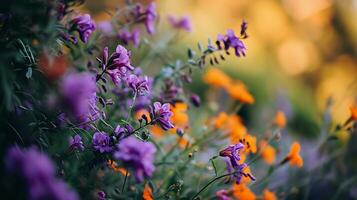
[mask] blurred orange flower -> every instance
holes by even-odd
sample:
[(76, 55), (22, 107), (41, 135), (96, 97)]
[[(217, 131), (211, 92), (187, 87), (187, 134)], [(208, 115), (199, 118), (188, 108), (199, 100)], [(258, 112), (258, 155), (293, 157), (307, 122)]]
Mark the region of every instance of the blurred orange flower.
[(223, 128), (223, 126), (227, 123), (228, 117), (227, 113), (223, 112), (222, 113), (221, 111), (217, 117), (213, 119), (214, 123), (214, 126), (217, 128)]
[(154, 135), (155, 137), (159, 138), (163, 137), (164, 133), (164, 131), (160, 127), (156, 125), (152, 125), (150, 128), (150, 133)]
[(235, 81), (234, 83), (230, 84), (228, 88), (227, 89), (228, 94), (233, 98), (240, 101), (242, 103), (253, 104), (255, 101), (254, 97), (249, 93), (246, 87), (243, 83), (239, 81)]
[[(124, 168), (120, 168), (115, 161), (111, 160), (108, 160), (107, 163), (109, 168), (110, 168), (115, 172), (120, 172), (124, 177), (126, 174), (127, 172), (128, 171)], [(130, 173), (127, 174), (129, 177), (130, 175)]]
[(273, 194), (275, 193), (268, 190), (269, 189), (264, 189), (263, 194), (263, 200), (277, 200), (277, 198), (275, 194)]
[(275, 116), (274, 120), (274, 124), (281, 128), (284, 128), (286, 125), (286, 119), (285, 115), (282, 111), (278, 111)]
[(228, 76), (222, 71), (216, 68), (209, 68), (205, 74), (204, 74), (203, 78), (206, 83), (217, 87), (224, 88), (228, 88), (231, 83), (231, 78)]
[(141, 119), (144, 114), (148, 120), (149, 123), (151, 120), (149, 111), (145, 109), (141, 109), (137, 111), (136, 111), (134, 116), (136, 120), (137, 120)]
[(144, 188), (143, 194), (142, 198), (144, 199), (142, 200), (153, 200), (153, 195), (151, 187), (147, 184), (146, 184)]
[(234, 184), (232, 189), (232, 193), (235, 198), (245, 200), (255, 200), (256, 198), (255, 194), (244, 184)]
[(247, 134), (243, 137), (244, 138), (239, 141), (244, 144), (244, 152), (247, 153), (256, 153), (257, 151), (256, 141), (256, 137), (252, 135), (248, 134)]
[(276, 151), (271, 145), (270, 146), (266, 140), (262, 140), (261, 142), (260, 140), (259, 146), (261, 150), (261, 154), (262, 158), (267, 164), (271, 165), (275, 161), (276, 155)]
[(351, 117), (352, 120), (357, 120), (357, 106), (353, 105), (355, 106), (352, 106), (350, 107)]
[(177, 128), (181, 128), (183, 129), (187, 127), (189, 122), (189, 117), (187, 113), (188, 105), (180, 102), (181, 103), (176, 103), (172, 106), (170, 107), (173, 114), (170, 119), (170, 120), (175, 126), (175, 131)]
[(53, 81), (57, 80), (64, 74), (68, 67), (68, 62), (67, 58), (63, 55), (59, 56), (53, 56), (46, 54), (48, 53), (45, 53), (41, 54), (38, 60), (38, 64), (39, 68), (44, 75), (49, 79)]
[(299, 154), (300, 150), (300, 148), (301, 148), (299, 143), (298, 142), (294, 142), (291, 147), (291, 149), (289, 153), (285, 159), (289, 161), (291, 166), (295, 166), (302, 167), (303, 165), (303, 160)]

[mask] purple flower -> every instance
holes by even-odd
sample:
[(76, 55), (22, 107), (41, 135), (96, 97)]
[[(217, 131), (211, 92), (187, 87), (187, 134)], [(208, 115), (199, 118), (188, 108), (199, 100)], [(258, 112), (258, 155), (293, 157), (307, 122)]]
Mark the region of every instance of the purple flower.
[(121, 30), (118, 35), (118, 37), (125, 45), (129, 44), (130, 41), (132, 41), (134, 46), (137, 48), (140, 42), (140, 31), (137, 29), (136, 29), (131, 32), (130, 32), (126, 30)]
[(72, 23), (75, 30), (77, 30), (80, 36), (81, 40), (85, 43), (87, 43), (88, 40), (92, 33), (96, 28), (95, 23), (91, 18), (89, 14), (86, 14), (78, 16), (72, 20)]
[(170, 121), (170, 117), (174, 114), (170, 111), (170, 104), (168, 103), (163, 104), (163, 105), (159, 102), (155, 102), (154, 105), (154, 110), (153, 108), (150, 115), (151, 115), (152, 122), (154, 122), (160, 125), (162, 129), (166, 131), (167, 130), (175, 127), (174, 126)]
[(55, 170), (54, 166), (52, 162), (48, 157), (48, 156), (40, 152), (34, 147), (27, 149), (21, 149), (15, 145), (9, 149), (6, 155), (5, 162), (8, 170), (16, 173), (22, 177), (26, 183), (28, 191), (29, 199), (34, 200), (50, 199), (59, 200), (77, 200), (78, 198), (77, 194), (63, 181), (55, 177)]
[(188, 32), (190, 32), (192, 28), (190, 20), (188, 16), (184, 16), (180, 18), (178, 18), (178, 19), (170, 15), (169, 17), (168, 15), (168, 20), (173, 27), (177, 29), (183, 29)]
[(78, 134), (73, 137), (70, 137), (69, 140), (70, 148), (74, 150), (84, 151), (82, 150), (84, 150), (84, 146), (81, 136)]
[(99, 23), (98, 24), (98, 28), (103, 34), (108, 35), (112, 33), (113, 31), (113, 27), (110, 20), (105, 20), (107, 21), (103, 21)]
[(117, 126), (114, 131), (114, 135), (119, 139), (123, 137), (125, 135), (123, 134), (128, 134), (133, 132), (133, 127), (129, 124), (125, 124), (127, 125), (117, 125)]
[(230, 200), (230, 196), (229, 198), (227, 190), (223, 189), (219, 190), (216, 192), (216, 197), (220, 200)]
[(60, 92), (62, 96), (64, 102), (67, 107), (71, 113), (73, 117), (75, 117), (77, 121), (82, 123), (91, 121), (95, 121), (100, 115), (100, 111), (96, 105), (96, 84), (93, 76), (89, 73), (73, 73), (66, 75), (63, 79), (60, 84)]
[(217, 44), (219, 49), (221, 49), (222, 48), (220, 44), (220, 42), (223, 42), (225, 51), (226, 50), (227, 52), (229, 48), (233, 48), (235, 51), (236, 56), (240, 57), (238, 56), (242, 55), (245, 56), (246, 47), (245, 46), (243, 42), (237, 37), (232, 29), (228, 29), (226, 35), (218, 35), (217, 40)]
[(155, 20), (157, 16), (156, 9), (156, 4), (153, 2), (151, 2), (145, 10), (141, 4), (137, 4), (134, 9), (133, 8), (132, 14), (136, 22), (144, 22), (145, 25), (148, 33), (150, 34), (154, 34), (155, 30), (154, 24), (155, 26)]
[(145, 26), (146, 26), (147, 31), (149, 34), (153, 34), (155, 33), (155, 29), (154, 24), (155, 26), (155, 20), (157, 16), (156, 11), (156, 4), (157, 3), (151, 2), (148, 6), (146, 10)]
[(226, 160), (227, 168), (228, 173), (232, 173), (232, 167), (235, 171), (236, 172), (232, 175), (236, 178), (236, 183), (238, 184), (240, 183), (243, 176), (248, 177), (252, 180), (254, 181), (255, 179), (255, 177), (249, 173), (245, 173), (244, 170), (247, 166), (245, 163), (241, 164), (237, 164), (240, 159), (240, 152), (244, 147), (245, 146), (241, 143), (239, 143), (235, 145), (230, 145), (224, 149), (219, 152), (219, 156), (228, 158), (228, 160)]
[(140, 141), (134, 137), (129, 137), (122, 140), (117, 146), (118, 150), (114, 154), (114, 158), (122, 161), (126, 165), (132, 168), (135, 172), (134, 174), (137, 182), (143, 182), (145, 177), (153, 176), (152, 175), (156, 167), (153, 165), (154, 157), (156, 150), (155, 146), (152, 143)]
[(149, 90), (149, 82), (147, 77), (145, 76), (143, 77), (132, 74), (127, 77), (126, 81), (129, 87), (136, 93), (140, 95), (146, 94)]
[(112, 151), (112, 147), (110, 145), (110, 137), (104, 132), (96, 132), (93, 136), (92, 142), (93, 144), (94, 149), (100, 152), (101, 153), (107, 152), (111, 152)]
[(98, 200), (106, 200), (106, 193), (103, 191), (98, 191), (97, 194)]
[[(103, 64), (105, 64), (107, 69), (107, 71), (110, 76), (112, 80), (115, 84), (119, 84), (121, 79), (127, 76), (128, 71), (133, 71), (134, 69), (135, 68), (131, 65), (130, 56), (130, 52), (126, 50), (123, 46), (119, 45), (116, 48), (116, 52), (113, 53), (109, 58), (108, 62)], [(108, 55), (108, 51), (106, 47), (104, 50), (104, 55)]]

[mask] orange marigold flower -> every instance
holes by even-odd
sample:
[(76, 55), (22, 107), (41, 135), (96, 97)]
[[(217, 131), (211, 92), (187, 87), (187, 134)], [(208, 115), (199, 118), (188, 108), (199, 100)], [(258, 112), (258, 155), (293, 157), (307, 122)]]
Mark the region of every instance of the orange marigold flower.
[(223, 126), (227, 123), (228, 117), (228, 115), (224, 112), (220, 112), (218, 116), (214, 119), (214, 124), (216, 128), (223, 128)]
[(150, 133), (154, 135), (155, 137), (159, 138), (163, 137), (164, 133), (164, 132), (160, 127), (156, 125), (152, 125), (150, 128)]
[(170, 121), (175, 125), (176, 129), (177, 127), (184, 128), (188, 125), (189, 121), (189, 117), (186, 112), (187, 112), (188, 106), (187, 104), (183, 103), (179, 102), (181, 103), (175, 103), (174, 106), (172, 106), (170, 107), (173, 114), (170, 119)]
[(263, 200), (277, 200), (277, 198), (274, 192), (269, 191), (268, 189), (264, 189), (263, 194)]
[(153, 200), (153, 193), (151, 188), (147, 183), (144, 188), (143, 194), (142, 196), (143, 200)]
[(281, 128), (284, 128), (286, 125), (286, 119), (285, 115), (282, 111), (278, 111), (275, 116), (274, 120), (274, 124)]
[(234, 197), (240, 200), (255, 200), (256, 198), (255, 194), (244, 184), (234, 184), (233, 188), (232, 189), (232, 193)]
[[(118, 172), (125, 176), (127, 172), (128, 171), (124, 168), (120, 168), (115, 161), (111, 160), (108, 160), (107, 163), (109, 168), (111, 168), (114, 172)], [(130, 175), (128, 172), (128, 176)]]
[(272, 146), (268, 144), (268, 142), (264, 140), (261, 141), (259, 146), (261, 150), (261, 154), (262, 158), (267, 164), (271, 165), (275, 161), (276, 155), (276, 151)]
[(206, 83), (214, 86), (224, 88), (228, 88), (231, 83), (231, 78), (228, 76), (222, 71), (216, 68), (209, 68), (206, 73), (205, 73), (203, 78)]
[(256, 141), (256, 137), (252, 135), (248, 134), (246, 134), (239, 142), (243, 143), (244, 145), (244, 152), (247, 153), (256, 153), (257, 151)]
[(298, 142), (294, 142), (292, 145), (289, 153), (285, 159), (289, 161), (291, 166), (295, 166), (302, 167), (303, 165), (303, 160), (299, 154), (301, 148), (299, 143)]
[(357, 120), (357, 106), (351, 106), (350, 108), (351, 116), (352, 121), (353, 120)]
[(233, 98), (240, 101), (242, 103), (253, 104), (255, 101), (254, 97), (249, 93), (246, 87), (243, 83), (239, 81), (235, 81), (233, 84), (229, 85), (229, 86), (227, 89), (228, 94)]

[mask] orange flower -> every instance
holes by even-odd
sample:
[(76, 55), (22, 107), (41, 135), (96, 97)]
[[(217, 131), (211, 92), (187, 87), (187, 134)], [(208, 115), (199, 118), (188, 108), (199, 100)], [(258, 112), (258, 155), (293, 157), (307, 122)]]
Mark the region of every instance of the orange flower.
[(136, 112), (134, 116), (136, 120), (137, 120), (141, 119), (144, 114), (148, 120), (149, 123), (151, 120), (149, 111), (145, 109), (141, 109), (137, 111)]
[[(115, 172), (119, 172), (124, 176), (126, 175), (127, 171), (125, 168), (120, 168), (115, 161), (111, 160), (108, 160), (107, 163), (109, 168), (110, 168)], [(130, 175), (128, 172), (128, 176)]]
[(269, 189), (264, 189), (263, 194), (263, 200), (277, 200), (277, 198), (275, 194), (273, 194), (275, 193), (268, 190)]
[(275, 161), (276, 155), (276, 150), (264, 140), (263, 140), (261, 141), (259, 147), (260, 145), (262, 159), (268, 164), (271, 165)]
[(244, 153), (256, 153), (257, 151), (256, 141), (256, 137), (249, 134), (246, 134), (243, 138), (238, 141), (244, 144)]
[(300, 150), (300, 148), (301, 148), (299, 143), (298, 142), (294, 142), (291, 147), (291, 149), (289, 153), (285, 159), (289, 161), (291, 166), (295, 166), (302, 167), (303, 165), (303, 160), (299, 154)]
[(228, 115), (224, 112), (220, 112), (218, 116), (213, 120), (214, 122), (214, 126), (217, 128), (223, 128), (223, 126), (227, 123), (228, 117)]
[(233, 98), (240, 101), (241, 103), (245, 103), (250, 104), (254, 103), (255, 99), (254, 98), (248, 91), (243, 83), (239, 81), (235, 81), (233, 84), (229, 85), (229, 86), (227, 89), (228, 94)]
[(144, 188), (143, 194), (142, 198), (144, 199), (142, 200), (153, 200), (153, 195), (151, 187), (147, 184), (146, 184)]
[(160, 127), (156, 125), (152, 125), (150, 128), (150, 133), (157, 137), (158, 138), (162, 138), (164, 134), (164, 131)]
[(222, 71), (216, 68), (209, 68), (206, 73), (205, 73), (203, 78), (206, 83), (214, 86), (224, 88), (228, 88), (231, 82), (231, 78), (228, 76)]
[(179, 146), (182, 148), (186, 148), (188, 144), (189, 147), (190, 143), (189, 145), (189, 140), (185, 137), (187, 135), (185, 135), (182, 137), (178, 138), (179, 142)]
[(181, 127), (179, 128), (184, 128), (187, 126), (188, 126), (189, 121), (189, 117), (186, 112), (187, 112), (188, 106), (187, 104), (183, 103), (175, 103), (174, 106), (171, 106), (171, 110), (173, 114), (170, 119), (170, 120), (175, 126), (175, 128)]
[(357, 106), (353, 105), (355, 106), (352, 106), (350, 107), (351, 117), (352, 120), (357, 120)]
[(68, 62), (67, 58), (63, 55), (59, 56), (53, 56), (49, 55), (45, 52), (41, 54), (38, 60), (38, 65), (42, 73), (49, 79), (53, 81), (58, 79), (64, 74), (68, 67)]
[(286, 119), (285, 115), (282, 111), (278, 111), (275, 116), (274, 123), (276, 125), (281, 128), (284, 128), (286, 125)]
[(255, 194), (244, 184), (235, 184), (232, 189), (232, 193), (234, 197), (240, 200), (255, 200), (256, 198)]

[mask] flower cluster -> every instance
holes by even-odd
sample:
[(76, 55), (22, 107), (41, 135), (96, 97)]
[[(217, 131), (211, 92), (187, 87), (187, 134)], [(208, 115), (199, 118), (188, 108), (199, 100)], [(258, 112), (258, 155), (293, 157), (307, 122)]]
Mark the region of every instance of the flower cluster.
[(128, 138), (124, 139), (117, 144), (117, 151), (114, 152), (114, 158), (120, 160), (126, 164), (129, 167), (133, 168), (135, 171), (134, 175), (138, 182), (142, 182), (145, 176), (151, 176), (155, 170), (155, 166), (153, 164), (154, 155), (156, 151), (156, 149), (154, 145), (150, 143), (141, 141), (133, 137)]
[(86, 72), (82, 73), (71, 73), (66, 75), (63, 79), (60, 84), (60, 92), (64, 103), (69, 110), (70, 114), (80, 123), (83, 125), (87, 125), (85, 123), (91, 122), (97, 120), (100, 116), (100, 111), (96, 105), (96, 88), (95, 79), (93, 75), (89, 73)]
[(59, 179), (55, 177), (55, 169), (54, 165), (50, 159), (44, 154), (40, 152), (35, 148), (33, 147), (26, 149), (21, 149), (16, 146), (9, 148), (5, 160), (7, 169), (19, 175), (23, 178), (26, 183), (28, 190), (28, 198), (32, 200), (52, 199), (59, 200), (75, 200), (79, 199), (77, 195), (66, 183)]
[(76, 17), (71, 21), (72, 27), (74, 30), (78, 31), (81, 40), (85, 43), (87, 43), (91, 34), (95, 31), (96, 27), (95, 22), (92, 20), (90, 15), (88, 14), (83, 14), (85, 15), (80, 15)]
[[(226, 34), (225, 35), (219, 34), (217, 37), (216, 43), (219, 49), (223, 49), (226, 51), (230, 50), (228, 49), (230, 48), (234, 49), (235, 53), (235, 55), (239, 57), (239, 56), (243, 55), (244, 57), (246, 54), (246, 48), (244, 44), (241, 39), (243, 39), (247, 38), (247, 32), (246, 34), (247, 27), (247, 23), (244, 21), (243, 20), (241, 27), (240, 37), (236, 36), (233, 30), (232, 29), (228, 29)], [(222, 46), (223, 43), (223, 48)]]

